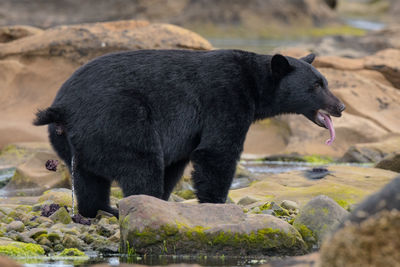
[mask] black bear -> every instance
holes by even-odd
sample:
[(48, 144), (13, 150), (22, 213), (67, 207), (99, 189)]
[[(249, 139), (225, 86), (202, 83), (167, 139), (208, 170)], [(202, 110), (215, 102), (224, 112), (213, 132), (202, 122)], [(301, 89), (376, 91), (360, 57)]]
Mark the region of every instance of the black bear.
[(34, 125), (49, 125), (49, 137), (53, 147), (71, 170), (71, 158), (75, 158), (74, 175), (79, 214), (93, 218), (98, 210), (104, 210), (117, 215), (117, 211), (109, 206), (110, 185), (114, 180), (118, 182), (125, 195), (144, 194), (167, 200), (189, 161), (193, 163), (194, 169), (192, 177), (199, 202), (225, 203), (248, 129), (254, 121), (286, 113), (302, 114), (321, 127), (333, 129), (329, 115), (340, 116), (345, 106), (327, 89), (327, 81), (311, 64), (315, 56), (311, 54), (301, 60), (276, 54), (271, 56), (236, 50), (191, 51), (175, 50), (143, 50), (109, 54), (95, 59), (78, 69), (61, 87), (51, 107), (38, 112)]

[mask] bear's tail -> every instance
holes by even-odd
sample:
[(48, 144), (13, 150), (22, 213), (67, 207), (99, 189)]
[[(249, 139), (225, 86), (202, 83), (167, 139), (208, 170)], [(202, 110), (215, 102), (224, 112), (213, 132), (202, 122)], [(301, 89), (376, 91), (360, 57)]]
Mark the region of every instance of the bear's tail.
[(42, 110), (38, 110), (37, 114), (36, 112), (36, 117), (33, 122), (33, 125), (39, 126), (48, 124), (53, 123), (62, 123), (63, 121), (63, 117), (61, 109), (60, 109), (56, 107), (49, 107), (49, 108)]

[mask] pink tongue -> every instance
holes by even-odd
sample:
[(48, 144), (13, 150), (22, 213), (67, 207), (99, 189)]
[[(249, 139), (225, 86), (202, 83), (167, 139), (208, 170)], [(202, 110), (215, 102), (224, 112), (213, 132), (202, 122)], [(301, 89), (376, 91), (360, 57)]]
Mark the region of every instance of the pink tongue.
[(327, 145), (331, 145), (333, 142), (335, 138), (335, 132), (332, 121), (331, 121), (330, 117), (325, 114), (321, 112), (320, 113), (323, 117), (324, 118), (324, 122), (325, 126), (329, 129), (330, 135), (331, 137), (326, 142)]

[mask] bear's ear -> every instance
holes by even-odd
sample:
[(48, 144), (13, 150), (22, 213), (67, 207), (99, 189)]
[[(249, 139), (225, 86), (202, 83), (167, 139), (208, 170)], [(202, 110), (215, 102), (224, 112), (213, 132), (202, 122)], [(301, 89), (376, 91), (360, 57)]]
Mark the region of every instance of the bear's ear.
[(286, 57), (279, 54), (276, 54), (272, 57), (271, 62), (271, 69), (273, 76), (279, 79), (283, 77), (287, 74), (292, 71), (293, 68), (290, 65)]
[(316, 55), (312, 53), (306, 56), (301, 58), (301, 60), (302, 60), (310, 64), (312, 64), (312, 63), (314, 60), (316, 56), (314, 56)]

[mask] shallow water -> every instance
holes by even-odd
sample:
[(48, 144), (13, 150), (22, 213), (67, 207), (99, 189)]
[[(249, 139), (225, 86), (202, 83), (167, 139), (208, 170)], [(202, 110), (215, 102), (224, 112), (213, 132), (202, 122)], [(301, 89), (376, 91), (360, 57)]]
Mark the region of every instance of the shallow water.
[(348, 18), (349, 19), (345, 19), (345, 20), (347, 24), (356, 28), (357, 28), (365, 30), (372, 30), (372, 31), (384, 29), (383, 28), (386, 26), (385, 23), (380, 22), (376, 21), (362, 19), (358, 19)]
[(5, 168), (0, 168), (0, 188), (6, 185), (9, 180), (11, 179), (15, 172), (15, 168), (13, 167)]
[(253, 173), (267, 173), (274, 174), (292, 171), (301, 171), (320, 166), (349, 166), (368, 167), (372, 167), (374, 164), (346, 163), (333, 163), (323, 164), (319, 163), (299, 162), (294, 162), (272, 161), (241, 161), (241, 164), (248, 170)]
[(115, 255), (104, 256), (92, 255), (91, 259), (84, 261), (61, 260), (31, 259), (23, 259), (17, 260), (25, 266), (28, 267), (71, 267), (75, 266), (84, 267), (94, 264), (106, 263), (112, 266), (117, 266), (122, 263), (149, 265), (158, 265), (181, 264), (183, 263), (188, 264), (198, 264), (204, 266), (256, 266), (270, 262), (271, 260), (278, 259), (277, 257), (238, 257), (216, 256), (197, 256), (185, 255), (179, 256), (173, 255), (151, 256), (142, 256), (144, 257), (137, 256)]

